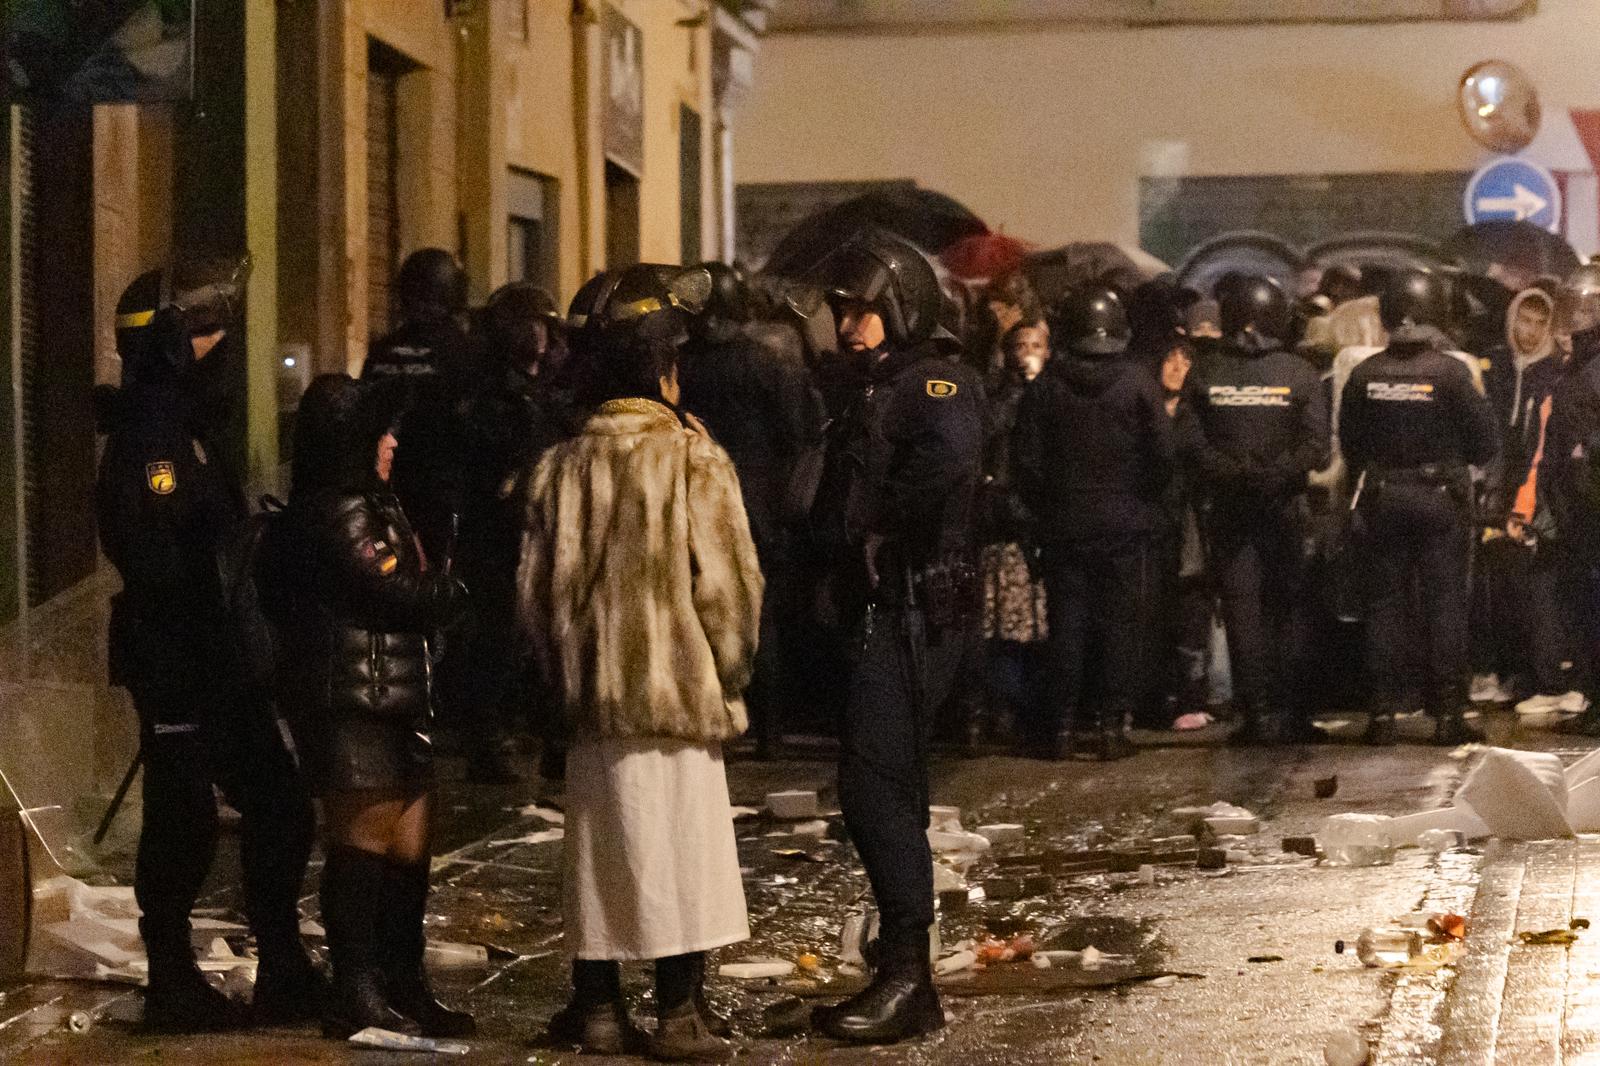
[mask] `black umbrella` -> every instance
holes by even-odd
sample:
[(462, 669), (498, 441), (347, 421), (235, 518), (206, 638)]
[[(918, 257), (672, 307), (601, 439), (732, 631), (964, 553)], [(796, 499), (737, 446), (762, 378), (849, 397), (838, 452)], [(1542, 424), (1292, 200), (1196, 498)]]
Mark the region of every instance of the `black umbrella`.
[(1460, 261), (1466, 269), (1479, 273), (1489, 273), (1491, 267), (1497, 264), (1531, 277), (1546, 276), (1564, 278), (1581, 265), (1581, 259), (1564, 238), (1526, 221), (1492, 220), (1469, 225), (1456, 232), (1445, 244), (1445, 251)]
[(847, 238), (867, 226), (878, 226), (899, 234), (934, 256), (959, 239), (988, 232), (988, 227), (976, 215), (953, 198), (934, 191), (910, 186), (898, 186), (863, 194), (809, 216), (788, 232), (779, 242), (763, 267), (767, 272), (784, 275), (801, 275)]

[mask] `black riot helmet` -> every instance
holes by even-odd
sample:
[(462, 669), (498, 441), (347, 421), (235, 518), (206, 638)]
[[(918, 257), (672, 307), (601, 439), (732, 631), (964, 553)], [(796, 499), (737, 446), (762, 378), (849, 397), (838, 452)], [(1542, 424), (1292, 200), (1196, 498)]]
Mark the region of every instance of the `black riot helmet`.
[(599, 274), (580, 288), (568, 310), (567, 327), (581, 342), (603, 340), (614, 343), (665, 341), (680, 345), (687, 337), (691, 318), (703, 312), (712, 293), (712, 276), (704, 268), (645, 263)]
[(159, 338), (157, 316), (164, 302), (164, 277), (160, 269), (141, 274), (122, 293), (115, 310), (115, 334), (117, 351), (122, 361), (125, 382), (149, 377), (158, 361)]
[(1445, 280), (1437, 274), (1419, 269), (1405, 269), (1392, 272), (1379, 295), (1380, 320), (1385, 329), (1391, 333), (1406, 327), (1430, 326), (1442, 329), (1448, 321), (1450, 310), (1450, 292)]
[(861, 231), (821, 261), (815, 269), (816, 280), (831, 299), (856, 301), (874, 306), (882, 316), (888, 341), (895, 346), (912, 346), (933, 337), (937, 329), (942, 296), (936, 273), (926, 256), (912, 243), (886, 230), (873, 228)]
[(1252, 330), (1262, 337), (1282, 342), (1290, 330), (1290, 307), (1288, 297), (1279, 283), (1270, 277), (1242, 272), (1228, 272), (1217, 283), (1213, 292), (1219, 308), (1223, 336), (1230, 339), (1248, 330)]
[(1115, 290), (1107, 287), (1090, 286), (1071, 292), (1057, 308), (1052, 326), (1052, 335), (1057, 336), (1068, 351), (1081, 355), (1098, 356), (1121, 355), (1128, 349), (1132, 334), (1129, 317), (1121, 297)]
[(403, 313), (407, 320), (423, 322), (441, 321), (460, 312), (466, 307), (468, 282), (465, 272), (452, 254), (440, 248), (424, 248), (409, 255), (403, 263), (396, 278), (396, 284)]
[[(252, 270), (252, 258), (247, 252), (240, 256), (178, 263), (169, 274), (157, 268), (138, 276), (121, 294), (115, 312), (116, 348), (123, 363), (124, 383), (155, 381), (185, 369), (194, 361), (193, 338), (226, 330), (234, 324), (242, 308), (246, 286)], [(213, 369), (223, 361), (219, 356), (207, 357)]]
[(698, 265), (710, 276), (711, 288), (703, 310), (706, 315), (725, 321), (741, 323), (749, 321), (751, 314), (747, 284), (743, 275), (736, 267), (718, 261), (709, 261)]

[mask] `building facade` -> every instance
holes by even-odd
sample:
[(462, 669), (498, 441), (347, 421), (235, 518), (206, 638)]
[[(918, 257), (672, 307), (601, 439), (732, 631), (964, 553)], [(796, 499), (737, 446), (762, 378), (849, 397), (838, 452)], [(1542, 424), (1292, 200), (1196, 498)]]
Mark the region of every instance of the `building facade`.
[(732, 243), (731, 108), (749, 80), (766, 4), (685, 0), (212, 0), (197, 6), (195, 98), (175, 105), (0, 109), (0, 240), (6, 296), (0, 300), (0, 728), (0, 766), (27, 806), (77, 802), (113, 787), (137, 745), (132, 715), (122, 693), (104, 686), (104, 604), (118, 584), (97, 553), (91, 496), (96, 458), (92, 386), (119, 380), (111, 313), (123, 288), (141, 272), (183, 258), (252, 253), (240, 373), (247, 401), (231, 446), (254, 492), (279, 488), (293, 408), (314, 373), (359, 370), (370, 338), (394, 325), (393, 273), (407, 253), (431, 245), (454, 251), (467, 268), (474, 302), (508, 281), (534, 280), (565, 302), (594, 271), (628, 261), (713, 259)]

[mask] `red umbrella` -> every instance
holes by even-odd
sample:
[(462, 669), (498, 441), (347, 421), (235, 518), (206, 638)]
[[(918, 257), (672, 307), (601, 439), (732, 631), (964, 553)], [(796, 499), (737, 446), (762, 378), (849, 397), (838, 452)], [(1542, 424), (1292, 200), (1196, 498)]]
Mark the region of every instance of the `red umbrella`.
[(939, 259), (955, 275), (964, 280), (990, 279), (1005, 276), (1019, 269), (1033, 248), (1029, 243), (1002, 233), (985, 232), (961, 238), (939, 253)]

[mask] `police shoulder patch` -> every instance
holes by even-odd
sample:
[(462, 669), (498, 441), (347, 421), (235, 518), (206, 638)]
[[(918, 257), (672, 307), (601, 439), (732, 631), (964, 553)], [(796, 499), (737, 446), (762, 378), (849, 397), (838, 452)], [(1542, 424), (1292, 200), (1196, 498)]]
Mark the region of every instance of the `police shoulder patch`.
[(940, 379), (928, 379), (925, 384), (925, 389), (928, 396), (936, 398), (946, 398), (954, 396), (958, 393), (958, 386), (952, 382)]
[(169, 461), (150, 462), (146, 466), (146, 475), (148, 488), (157, 495), (164, 495), (171, 494), (176, 488), (175, 472), (173, 463)]

